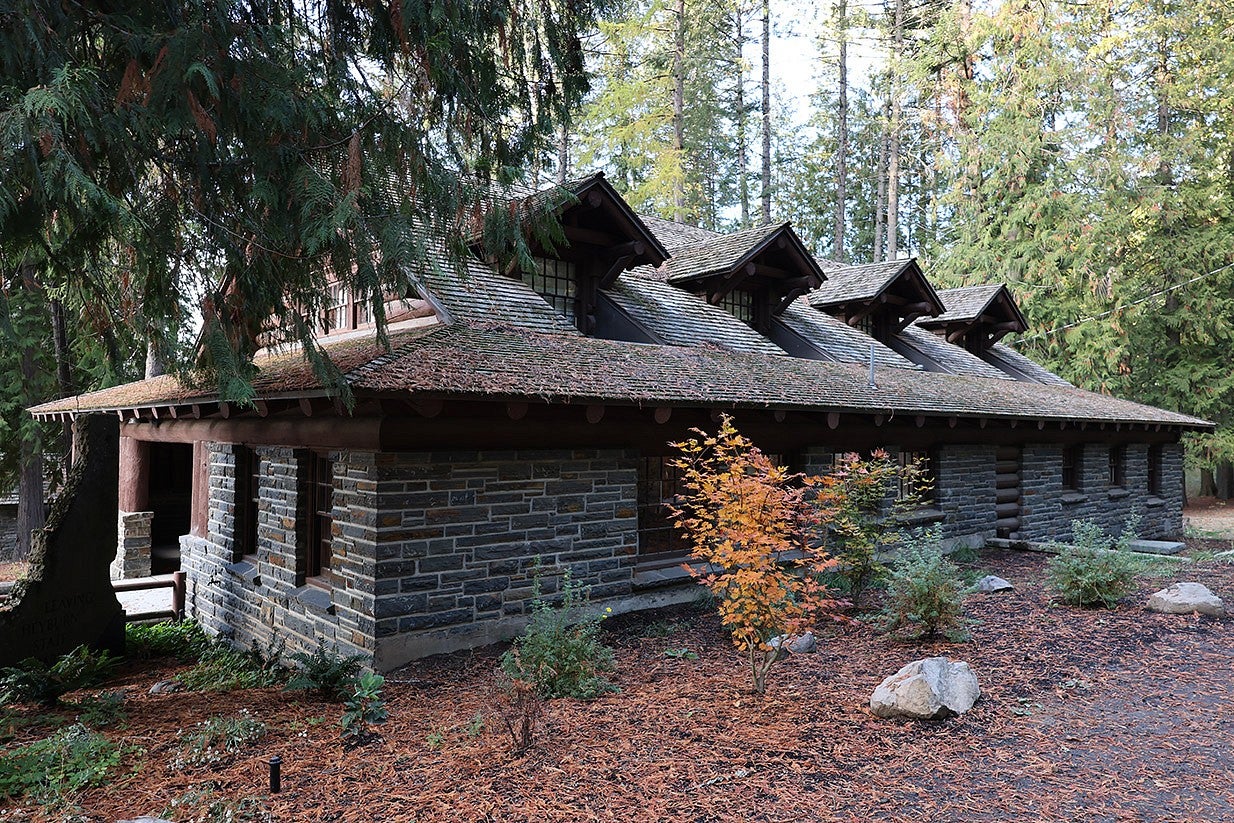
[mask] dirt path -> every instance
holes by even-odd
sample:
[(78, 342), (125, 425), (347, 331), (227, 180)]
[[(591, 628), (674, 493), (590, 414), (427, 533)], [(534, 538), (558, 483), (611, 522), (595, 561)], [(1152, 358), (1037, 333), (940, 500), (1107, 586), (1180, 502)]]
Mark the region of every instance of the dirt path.
[(1190, 501), (1183, 513), (1185, 525), (1191, 534), (1198, 536), (1234, 540), (1234, 502), (1219, 500), (1212, 498), (1202, 498)]

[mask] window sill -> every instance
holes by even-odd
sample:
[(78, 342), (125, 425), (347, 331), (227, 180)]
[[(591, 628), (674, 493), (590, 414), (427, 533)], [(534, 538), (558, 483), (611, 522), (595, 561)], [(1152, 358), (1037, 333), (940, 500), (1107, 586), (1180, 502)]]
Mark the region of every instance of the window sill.
[(1163, 499), (1155, 495), (1150, 495), (1145, 501), (1145, 505), (1148, 507), (1159, 507), (1164, 505), (1166, 501)]
[(945, 516), (942, 511), (934, 508), (919, 509), (896, 516), (893, 520), (897, 523), (904, 526), (916, 526), (939, 522), (943, 520)]
[(1060, 501), (1064, 504), (1071, 505), (1086, 502), (1087, 496), (1084, 494), (1074, 491), (1064, 491), (1060, 497)]
[(255, 561), (247, 558), (242, 558), (241, 560), (224, 566), (224, 569), (231, 575), (241, 580), (245, 583), (253, 587), (259, 587), (261, 584), (261, 579)]
[(1108, 499), (1121, 499), (1130, 496), (1130, 491), (1122, 487), (1112, 487), (1107, 490)]
[(335, 615), (335, 609), (332, 599), (332, 594), (330, 589), (312, 585), (298, 587), (292, 594), (293, 599), (305, 606), (308, 610), (318, 614), (327, 615)]

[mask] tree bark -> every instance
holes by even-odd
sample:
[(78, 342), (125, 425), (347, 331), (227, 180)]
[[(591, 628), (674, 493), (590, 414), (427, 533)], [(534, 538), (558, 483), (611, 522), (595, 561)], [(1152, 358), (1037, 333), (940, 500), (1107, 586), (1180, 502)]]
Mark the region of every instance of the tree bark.
[(734, 9), (735, 24), (737, 79), (735, 94), (735, 114), (738, 172), (738, 185), (741, 214), (741, 228), (750, 227), (750, 200), (747, 119), (745, 95), (745, 67), (743, 49), (745, 40), (743, 30), (744, 7), (739, 2)]
[[(45, 524), (44, 485), (44, 468), (40, 445), (31, 430), (20, 432), (20, 470), (18, 488), (16, 559), (24, 560), (29, 557), (33, 532)], [(36, 362), (37, 346), (33, 340), (26, 340), (20, 359), (20, 372), (26, 400), (33, 402), (36, 398), (30, 394), (39, 379)], [(23, 265), (19, 276), (21, 289), (31, 296), (36, 292), (36, 286), (33, 266)]]
[(762, 39), (762, 99), (761, 103), (762, 159), (761, 219), (763, 224), (769, 224), (771, 220), (771, 125), (770, 80), (770, 43), (771, 23), (770, 0), (763, 0)]
[(900, 153), (901, 88), (903, 33), (904, 0), (896, 0), (894, 16), (893, 45), (891, 64), (891, 107), (889, 149), (887, 172), (887, 247), (886, 258), (894, 260), (898, 255)]
[(836, 196), (834, 216), (834, 234), (831, 257), (840, 263), (846, 261), (845, 246), (848, 142), (848, 88), (847, 65), (847, 0), (839, 0), (837, 12), (837, 22), (839, 38), (838, 72), (837, 150), (836, 169)]
[(885, 126), (880, 130), (878, 162), (876, 172), (877, 185), (875, 207), (875, 219), (872, 258), (872, 262), (878, 262), (886, 259), (884, 253), (884, 238), (887, 176), (886, 175), (888, 143)]
[(557, 185), (564, 185), (568, 179), (569, 173), (569, 129), (567, 124), (563, 122), (560, 126), (558, 133), (558, 158), (556, 179)]
[(685, 0), (677, 0), (673, 72), (674, 88), (673, 99), (674, 157), (677, 167), (674, 171), (673, 190), (674, 219), (683, 222), (686, 216), (685, 211), (684, 114), (685, 32)]

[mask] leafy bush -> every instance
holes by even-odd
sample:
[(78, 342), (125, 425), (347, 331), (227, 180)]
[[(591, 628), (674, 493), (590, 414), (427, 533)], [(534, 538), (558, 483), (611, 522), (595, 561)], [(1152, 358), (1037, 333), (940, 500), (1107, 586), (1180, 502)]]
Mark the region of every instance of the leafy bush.
[[(921, 492), (928, 487), (922, 466), (917, 462), (904, 467), (885, 451), (876, 450), (868, 458), (852, 453), (839, 456), (832, 471), (825, 476), (809, 479), (818, 488), (813, 503), (820, 509), (818, 517), (825, 530), (827, 552), (836, 560), (835, 567), (826, 576), (826, 582), (858, 607), (864, 593), (884, 580), (889, 569), (879, 558), (879, 552), (896, 545), (903, 538), (896, 519), (918, 505)], [(899, 498), (893, 497), (898, 484), (907, 492)]]
[(385, 678), (372, 672), (363, 672), (355, 683), (355, 690), (346, 701), (341, 723), (342, 727), (342, 735), (351, 745), (361, 745), (371, 739), (375, 734), (371, 726), (387, 722), (388, 712), (381, 694), (381, 690), (385, 682)]
[(1056, 546), (1057, 555), (1049, 560), (1047, 567), (1047, 579), (1050, 586), (1064, 603), (1077, 606), (1114, 608), (1121, 599), (1132, 592), (1135, 587), (1136, 560), (1129, 555), (1127, 547), (1136, 537), (1136, 522), (1133, 518), (1127, 524), (1122, 534), (1115, 540), (1107, 538), (1100, 527), (1091, 521), (1084, 520), (1073, 522), (1073, 544)]
[(34, 702), (46, 707), (55, 707), (65, 693), (97, 684), (106, 678), (117, 663), (106, 651), (95, 652), (83, 644), (60, 658), (50, 666), (34, 658), (28, 658), (15, 667), (0, 668), (0, 703), (19, 702)]
[(236, 717), (214, 716), (198, 723), (191, 729), (182, 731), (179, 735), (180, 752), (173, 760), (171, 765), (173, 769), (203, 766), (214, 766), (228, 761), (244, 748), (263, 737), (267, 730), (266, 724), (251, 717), (247, 711), (242, 710)]
[(326, 648), (324, 640), (319, 640), (317, 648), (311, 653), (295, 653), (290, 656), (299, 665), (285, 687), (289, 690), (311, 690), (328, 700), (343, 701), (354, 692), (364, 655), (344, 656)]
[(958, 568), (942, 551), (939, 530), (923, 530), (903, 541), (897, 561), (890, 571), (886, 598), (882, 614), (883, 628), (890, 632), (903, 632), (910, 640), (942, 635), (954, 640), (964, 638), (962, 607), (963, 603), (962, 584)]
[(501, 669), (512, 679), (532, 683), (543, 698), (570, 697), (587, 700), (618, 689), (600, 674), (615, 671), (612, 650), (600, 643), (598, 636), (601, 623), (612, 610), (590, 614), (575, 622), (571, 620), (587, 603), (586, 588), (573, 580), (568, 568), (563, 577), (562, 597), (556, 606), (541, 597), (539, 575), (534, 580), (531, 618), (522, 636), (515, 640), (514, 647), (501, 657)]
[(0, 757), (0, 798), (29, 797), (45, 804), (64, 803), (70, 795), (88, 787), (104, 784), (110, 772), (121, 762), (123, 750), (103, 735), (79, 724), (67, 727), (46, 738), (15, 749)]
[(181, 662), (198, 661), (210, 645), (210, 639), (195, 620), (184, 620), (177, 622), (165, 621), (148, 624), (127, 624), (126, 629), (126, 656), (136, 660), (173, 658)]
[(125, 696), (122, 691), (109, 691), (100, 693), (91, 698), (78, 701), (76, 706), (78, 713), (77, 721), (95, 729), (102, 729), (124, 724), (126, 720), (126, 715), (124, 707)]
[(285, 668), (278, 663), (277, 654), (272, 648), (265, 656), (255, 646), (247, 650), (236, 649), (223, 640), (217, 640), (209, 645), (202, 654), (199, 663), (177, 678), (187, 690), (223, 692), (241, 689), (262, 688), (280, 685), (286, 681), (287, 673)]
[(807, 502), (807, 496), (820, 497), (828, 493), (822, 486), (815, 495), (814, 479), (788, 473), (741, 435), (726, 415), (714, 437), (695, 429), (699, 436), (673, 445), (683, 453), (676, 463), (681, 472), (683, 490), (671, 512), (676, 526), (688, 535), (692, 557), (701, 562), (701, 568), (687, 567), (715, 598), (717, 611), (735, 646), (747, 656), (753, 691), (763, 694), (770, 668), (782, 655), (769, 643), (776, 635), (801, 633), (819, 616), (837, 617), (843, 603), (830, 597), (820, 578), (837, 565), (815, 540), (824, 508)]

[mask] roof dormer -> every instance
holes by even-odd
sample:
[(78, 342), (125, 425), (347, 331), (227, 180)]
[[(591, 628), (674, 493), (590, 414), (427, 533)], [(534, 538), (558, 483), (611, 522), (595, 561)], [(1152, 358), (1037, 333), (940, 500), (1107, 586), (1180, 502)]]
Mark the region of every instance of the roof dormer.
[(845, 267), (828, 273), (827, 282), (809, 296), (810, 305), (842, 320), (850, 326), (859, 328), (884, 343), (920, 317), (940, 315), (946, 310), (937, 293), (925, 278), (915, 259), (906, 259)]
[(772, 318), (781, 314), (795, 299), (822, 284), (826, 277), (788, 222), (736, 232), (677, 249), (661, 269), (668, 283), (701, 296), (709, 303), (724, 309), (763, 335), (770, 333)]
[(939, 316), (918, 321), (918, 325), (943, 336), (947, 341), (961, 346), (975, 354), (981, 354), (1011, 332), (1024, 332), (1029, 325), (1006, 286), (1001, 283), (944, 290), (938, 294), (947, 309)]
[[(519, 203), (518, 207), (526, 216), (526, 238), (532, 264), (529, 268), (520, 265), (516, 257), (505, 268), (505, 274), (521, 279), (586, 335), (596, 331), (596, 308), (598, 291), (611, 285), (622, 272), (641, 265), (659, 266), (669, 256), (667, 251), (600, 173), (585, 178), (534, 194)], [(534, 221), (554, 216), (561, 230), (535, 231)]]

